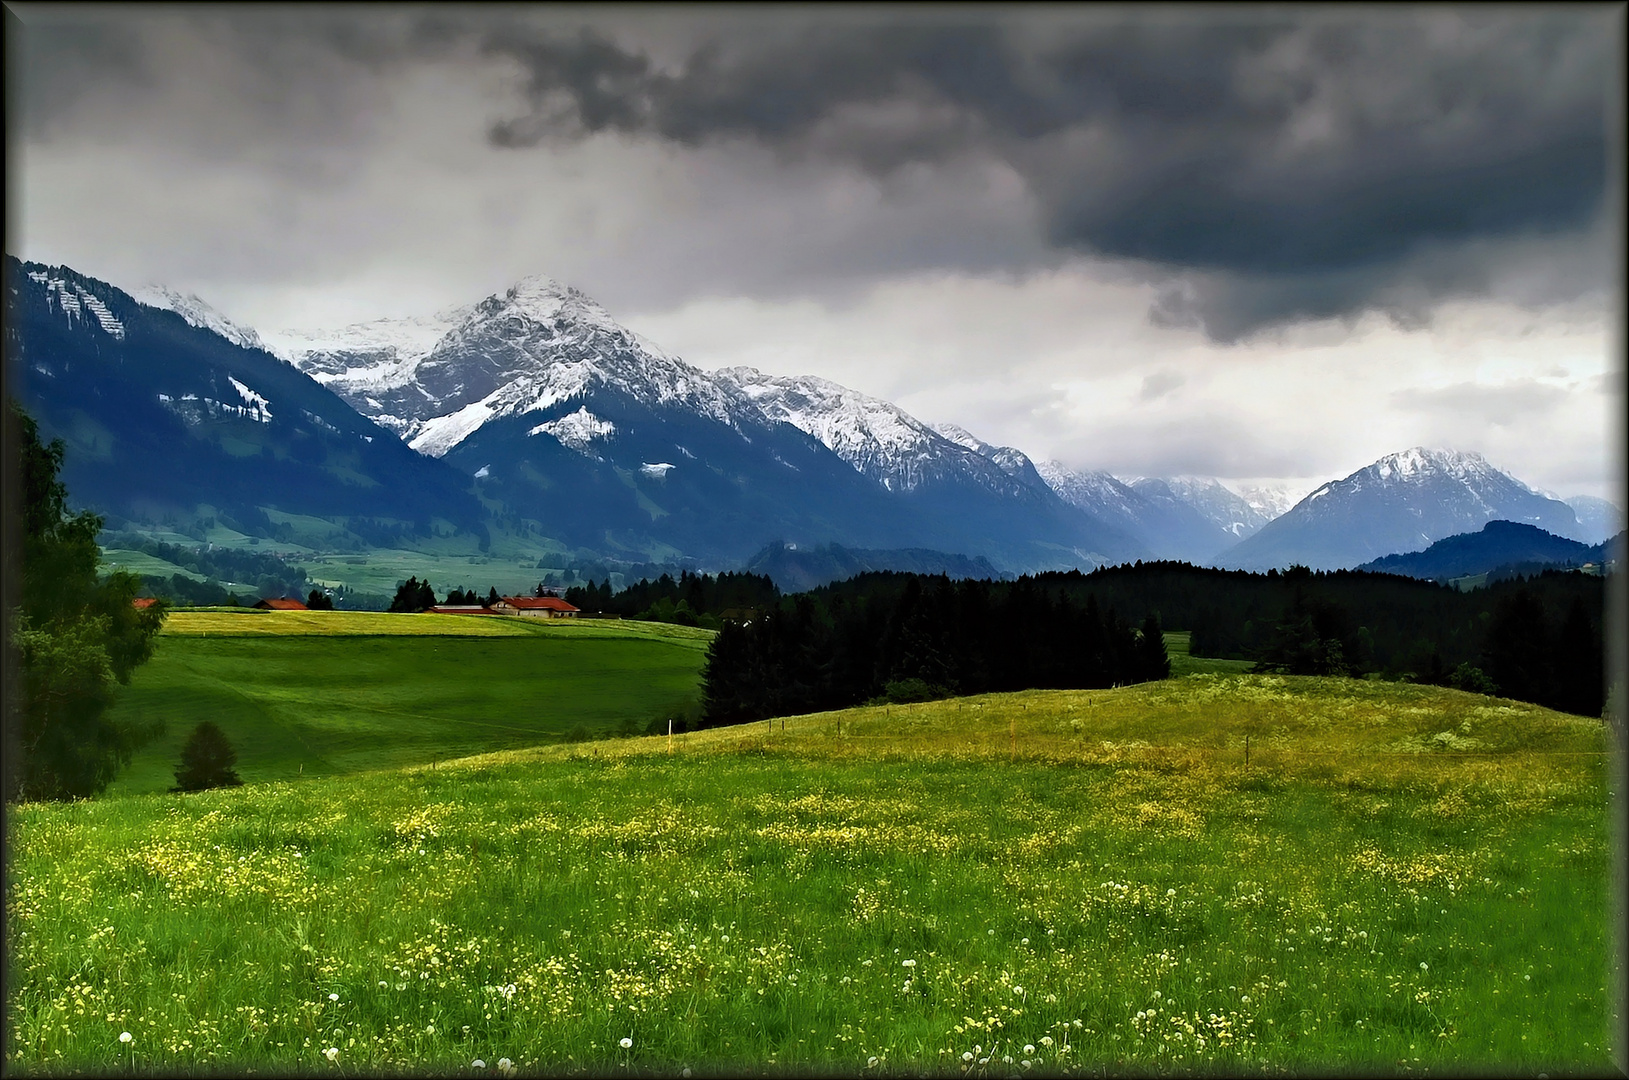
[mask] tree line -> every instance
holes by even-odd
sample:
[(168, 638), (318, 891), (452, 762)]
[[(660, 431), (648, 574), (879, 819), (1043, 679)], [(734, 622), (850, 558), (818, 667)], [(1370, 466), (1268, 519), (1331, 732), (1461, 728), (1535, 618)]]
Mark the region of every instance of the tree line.
[(851, 706), (874, 700), (902, 701), (1033, 688), (1076, 689), (1107, 687), (1167, 677), (1170, 667), (1158, 618), (1150, 612), (1139, 630), (1089, 596), (1081, 603), (1041, 587), (1031, 577), (1008, 583), (906, 574), (865, 575), (864, 585), (839, 592), (824, 590), (798, 595), (745, 621), (727, 620), (711, 645), (703, 675), (703, 726), (713, 726)]
[(567, 589), (563, 598), (584, 612), (616, 614), (627, 618), (719, 629), (728, 618), (743, 622), (757, 612), (776, 607), (782, 600), (781, 592), (769, 577), (749, 572), (728, 572), (712, 575), (683, 570), (677, 579), (665, 572), (654, 580), (644, 579), (613, 593), (608, 578), (597, 586), (593, 580)]

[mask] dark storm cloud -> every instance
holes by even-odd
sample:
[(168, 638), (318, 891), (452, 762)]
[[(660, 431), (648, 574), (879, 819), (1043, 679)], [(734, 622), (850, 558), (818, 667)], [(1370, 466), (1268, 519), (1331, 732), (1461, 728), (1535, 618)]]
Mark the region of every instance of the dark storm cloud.
[[(837, 164), (878, 181), (892, 210), (963, 199), (970, 179), (997, 166), (1020, 178), (1029, 222), (1020, 243), (988, 245), (982, 230), (1011, 216), (952, 215), (908, 238), (870, 227), (838, 252), (783, 236), (788, 279), (865, 275), (864, 266), (985, 273), (994, 261), (1020, 273), (1077, 253), (1123, 260), (1164, 288), (1149, 315), (1159, 325), (1190, 325), (1223, 342), (1285, 323), (1382, 311), (1404, 324), (1425, 323), (1444, 298), (1497, 294), (1534, 305), (1601, 289), (1601, 257), (1578, 237), (1601, 234), (1607, 177), (1606, 112), (1621, 12), (1608, 9), (1267, 10), (1254, 12), (1066, 7), (926, 15), (844, 8), (682, 12), (546, 8), (204, 8), (32, 8), (28, 38), (24, 129), (36, 139), (69, 122), (152, 124), (155, 140), (214, 141), (221, 156), (283, 142), (289, 171), (340, 180), (378, 102), (379, 75), (433, 62), (470, 77), (508, 77), (515, 100), (493, 104), (485, 133), (491, 146), (516, 152), (604, 135), (722, 153), (761, 148), (808, 179)], [(213, 54), (228, 58), (207, 71), (215, 107), (169, 118), (142, 105), (154, 84), (190, 78), (188, 63)], [(1557, 242), (1523, 251), (1529, 284), (1503, 295), (1487, 260), (1516, 261), (1489, 246), (1537, 239)], [(740, 170), (741, 202), (806, 199), (808, 184), (783, 187), (754, 166)], [(726, 257), (767, 239), (706, 225)], [(739, 256), (754, 281), (780, 280)]]
[[(607, 131), (692, 145), (741, 139), (787, 153), (844, 157), (882, 174), (913, 162), (947, 166), (974, 154), (995, 155), (1019, 170), (1041, 201), (1046, 235), (1059, 248), (1142, 261), (1160, 269), (1216, 272), (1155, 309), (1156, 322), (1191, 322), (1228, 341), (1263, 325), (1381, 308), (1404, 322), (1425, 317), (1439, 298), (1484, 291), (1486, 270), (1442, 255), (1444, 247), (1495, 238), (1579, 232), (1601, 213), (1607, 176), (1606, 118), (1611, 28), (1601, 12), (1465, 11), (1259, 19), (1170, 18), (1104, 25), (1102, 17), (959, 26), (932, 22), (812, 27), (798, 35), (721, 37), (667, 68), (599, 33), (545, 35), (514, 27), (487, 35), (482, 48), (521, 66), (528, 110), (492, 126), (494, 144), (516, 148)], [(1427, 250), (1437, 251), (1434, 272), (1395, 277)]]

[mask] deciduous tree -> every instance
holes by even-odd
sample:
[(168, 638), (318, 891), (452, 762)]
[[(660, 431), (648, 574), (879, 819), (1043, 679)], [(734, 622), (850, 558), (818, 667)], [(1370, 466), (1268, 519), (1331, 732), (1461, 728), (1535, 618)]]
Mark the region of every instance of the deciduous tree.
[(6, 794), (14, 799), (64, 799), (91, 796), (103, 790), (134, 752), (157, 729), (110, 721), (106, 715), (115, 683), (126, 684), (135, 668), (152, 656), (153, 639), (166, 613), (162, 602), (139, 610), (132, 604), (141, 589), (140, 577), (120, 570), (99, 577), (100, 553), (96, 541), (103, 519), (88, 511), (69, 513), (67, 487), (58, 479), (66, 448), (60, 439), (42, 445), (35, 422), (12, 404), (20, 439), (22, 555), (20, 602), (8, 615), (22, 683), (11, 714)]

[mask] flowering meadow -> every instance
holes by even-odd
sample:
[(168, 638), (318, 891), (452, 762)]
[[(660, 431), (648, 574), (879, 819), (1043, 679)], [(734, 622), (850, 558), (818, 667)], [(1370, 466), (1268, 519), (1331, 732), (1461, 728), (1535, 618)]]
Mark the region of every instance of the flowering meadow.
[(12, 1071), (592, 1073), (828, 1072), (986, 1077), (1074, 1073), (1316, 1070), (1598, 1072), (1611, 1067), (1621, 1004), (1615, 998), (1612, 761), (1602, 723), (1445, 689), (1329, 679), (1203, 674), (1111, 691), (1037, 692), (845, 711), (665, 739), (640, 738), (505, 752), (427, 767), (211, 791), (13, 808), (9, 843), (7, 1063)]

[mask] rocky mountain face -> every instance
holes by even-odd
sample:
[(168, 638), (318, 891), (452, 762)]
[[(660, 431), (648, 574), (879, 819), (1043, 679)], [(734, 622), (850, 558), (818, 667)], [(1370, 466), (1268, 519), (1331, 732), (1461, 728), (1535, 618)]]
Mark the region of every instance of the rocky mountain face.
[(1253, 534), (1292, 505), (1294, 500), (1281, 490), (1253, 489), (1236, 492), (1212, 478), (1188, 476), (1131, 479), (1129, 486), (1145, 495), (1162, 491), (1187, 504), (1226, 534), (1227, 538), (1212, 554)]
[(1322, 485), (1287, 512), (1217, 557), (1218, 565), (1258, 570), (1301, 563), (1317, 570), (1350, 567), (1387, 555), (1421, 550), (1446, 537), (1479, 530), (1490, 520), (1507, 520), (1533, 525), (1557, 535), (1570, 535), (1578, 529), (1577, 517), (1565, 503), (1541, 495), (1509, 474), (1494, 467), (1478, 454), (1441, 449), (1416, 448), (1388, 455), (1341, 480)]
[(1625, 517), (1622, 509), (1610, 501), (1592, 496), (1576, 496), (1564, 500), (1573, 510), (1578, 520), (1578, 531), (1569, 535), (1572, 539), (1589, 544), (1599, 544), (1619, 534), (1625, 527)]
[(62, 476), (76, 504), (133, 520), (160, 520), (169, 515), (191, 517), (200, 505), (212, 507), (235, 528), (263, 536), (277, 527), (266, 511), (331, 518), (369, 534), (398, 529), (430, 530), (435, 519), (483, 533), (486, 513), (458, 472), (413, 451), (357, 413), (341, 399), (264, 350), (254, 332), (234, 325), (196, 298), (150, 289), (136, 296), (65, 267), (44, 266), (6, 257), (6, 357), (15, 394), (40, 424), (42, 438), (63, 438), (67, 448)]
[(93, 505), (137, 518), (204, 503), (259, 521), (268, 509), (333, 518), (378, 518), (416, 529), (437, 518), (479, 531), (497, 515), (578, 548), (636, 561), (685, 557), (727, 568), (766, 547), (948, 552), (1013, 572), (1160, 558), (1258, 568), (1301, 562), (1319, 568), (1350, 566), (1507, 518), (1573, 537), (1616, 521), (1611, 504), (1579, 502), (1584, 518), (1470, 454), (1417, 449), (1393, 455), (1309, 495), (1283, 516), (1284, 491), (1227, 488), (1216, 480), (1192, 476), (1130, 479), (1031, 458), (950, 424), (928, 425), (890, 403), (820, 378), (770, 375), (747, 367), (704, 372), (636, 335), (581, 292), (539, 276), (473, 304), (422, 317), (373, 321), (330, 331), (266, 333), (235, 325), (198, 298), (152, 287), (132, 295), (64, 268), (25, 265), (8, 259), (8, 359), (47, 433), (69, 440), (70, 487)]
[(1023, 462), (1015, 477), (1004, 465), (942, 436), (894, 406), (821, 379), (772, 377), (747, 368), (702, 372), (619, 325), (604, 309), (576, 290), (537, 276), (473, 305), (426, 320), (363, 324), (338, 331), (271, 335), (281, 355), (421, 452), (464, 470), (510, 510), (570, 536), (572, 543), (654, 553), (665, 550), (712, 558), (744, 557), (767, 542), (838, 543), (875, 548), (934, 546), (981, 556), (1021, 569), (1097, 564), (1145, 554), (1138, 540), (1063, 503)]

